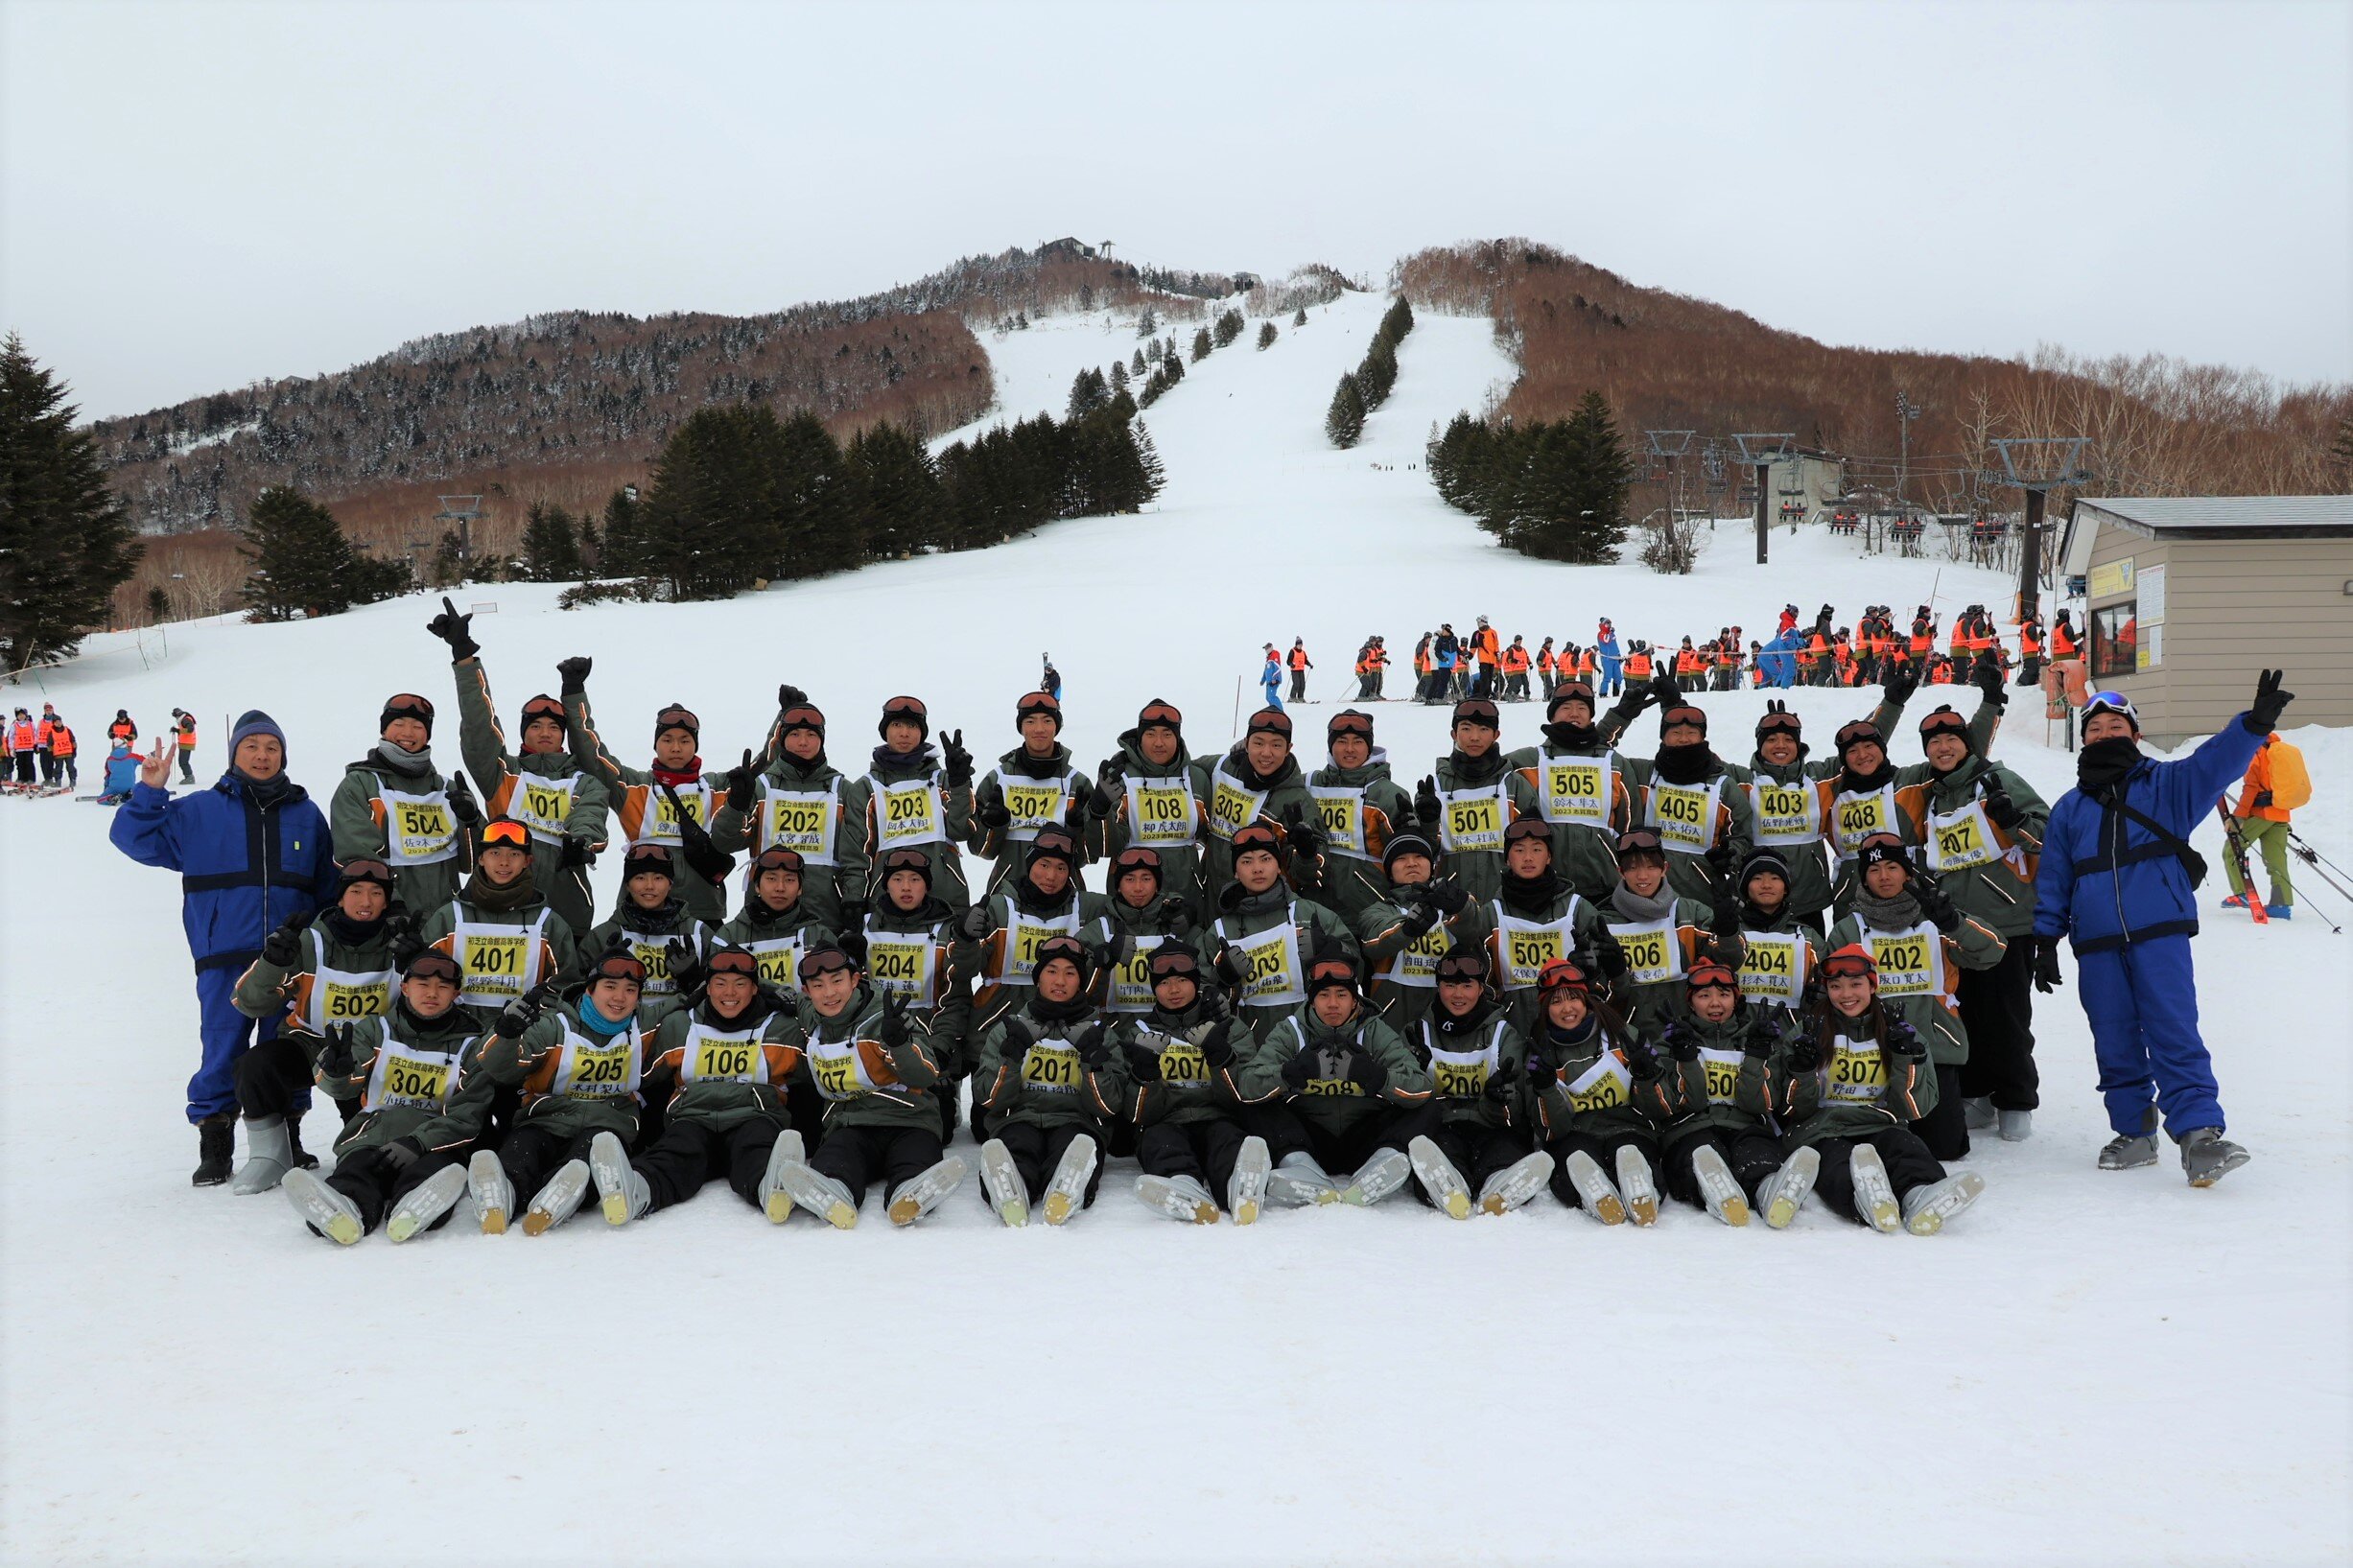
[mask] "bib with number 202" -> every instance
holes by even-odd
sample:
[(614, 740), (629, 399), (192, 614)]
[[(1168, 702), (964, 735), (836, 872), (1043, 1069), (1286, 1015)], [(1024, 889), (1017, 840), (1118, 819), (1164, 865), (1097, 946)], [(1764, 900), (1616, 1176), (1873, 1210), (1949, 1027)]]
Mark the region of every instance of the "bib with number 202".
[(762, 809), (760, 849), (783, 848), (796, 851), (808, 865), (835, 865), (832, 840), (836, 800), (835, 793), (789, 792), (765, 787), (760, 803)]
[(1590, 1067), (1563, 1087), (1578, 1112), (1603, 1112), (1625, 1106), (1630, 1102), (1630, 1083), (1624, 1065), (1613, 1050), (1606, 1051)]

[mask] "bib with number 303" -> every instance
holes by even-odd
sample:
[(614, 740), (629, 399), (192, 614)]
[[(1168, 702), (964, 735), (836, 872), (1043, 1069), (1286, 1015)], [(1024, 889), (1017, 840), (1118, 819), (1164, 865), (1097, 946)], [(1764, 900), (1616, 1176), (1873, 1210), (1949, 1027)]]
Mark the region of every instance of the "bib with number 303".
[(1226, 773), (1222, 763), (1212, 774), (1212, 792), (1209, 826), (1213, 835), (1223, 841), (1231, 841), (1236, 831), (1259, 818), (1268, 791), (1247, 789)]

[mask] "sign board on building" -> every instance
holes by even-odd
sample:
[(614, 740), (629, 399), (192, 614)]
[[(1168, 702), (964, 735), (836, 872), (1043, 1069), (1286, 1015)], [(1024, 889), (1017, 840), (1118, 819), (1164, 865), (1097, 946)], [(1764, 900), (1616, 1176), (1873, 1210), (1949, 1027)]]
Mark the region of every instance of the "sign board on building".
[(2089, 575), (2088, 597), (2098, 598), (2133, 592), (2135, 579), (2132, 559), (2129, 557), (2093, 568)]
[(2146, 628), (2163, 624), (2165, 620), (2167, 567), (2160, 565), (2140, 572), (2137, 576), (2138, 620), (2141, 627)]

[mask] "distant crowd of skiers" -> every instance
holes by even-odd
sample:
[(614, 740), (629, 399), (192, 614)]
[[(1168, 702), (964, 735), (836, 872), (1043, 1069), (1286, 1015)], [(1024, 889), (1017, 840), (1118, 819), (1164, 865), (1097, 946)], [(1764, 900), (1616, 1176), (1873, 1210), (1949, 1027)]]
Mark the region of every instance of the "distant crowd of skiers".
[[(1983, 605), (1971, 604), (1954, 616), (1940, 644), (1938, 620), (1929, 606), (1920, 606), (1901, 634), (1888, 606), (1870, 606), (1852, 628), (1833, 625), (1834, 608), (1824, 604), (1810, 626), (1800, 630), (1797, 606), (1785, 606), (1772, 640), (1746, 639), (1741, 626), (1723, 626), (1713, 638), (1683, 637), (1671, 651), (1640, 639), (1621, 640), (1610, 618), (1602, 618), (1591, 644), (1548, 637), (1532, 652), (1519, 633), (1506, 644), (1483, 615), (1469, 637), (1458, 636), (1449, 622), (1421, 636), (1412, 657), (1415, 700), (1433, 705), (1471, 696), (1506, 702), (1549, 699), (1563, 682), (1584, 681), (1606, 698), (1664, 672), (1683, 691), (1878, 684), (1899, 669), (1915, 670), (1921, 685), (1964, 685), (1980, 660), (1990, 661), (2006, 681), (2028, 687), (2039, 680), (2044, 661), (2075, 658), (2081, 640), (2065, 610), (2058, 614), (2047, 636), (2039, 620), (2028, 620), (2017, 628), (2015, 656)], [(1286, 652), (1267, 643), (1259, 680), (1268, 705), (1281, 707), (1286, 671), (1291, 702), (1306, 700), (1307, 669), (1315, 667), (1301, 638)], [(1385, 685), (1391, 659), (1383, 635), (1373, 635), (1356, 651), (1357, 701), (1386, 700)]]
[[(2032, 997), (2061, 982), (2058, 943), (2071, 941), (2113, 1132), (2102, 1169), (2153, 1165), (2161, 1128), (2200, 1187), (2242, 1164), (2199, 1033), (2190, 949), (2199, 865), (2182, 838), (2252, 761), (2291, 697), (2267, 671), (2246, 714), (2180, 761), (2144, 758), (2130, 703), (2102, 692), (2084, 710), (2078, 786), (2052, 806), (1989, 756), (2007, 691), (1981, 657), (1974, 714), (1941, 704), (1918, 721), (1920, 762), (1889, 755), (1920, 662), (1889, 659), (1881, 700), (1812, 760), (1799, 715), (1771, 705), (1742, 763), (1711, 748), (1707, 712), (1664, 670), (1605, 706), (1587, 681), (1558, 680), (1531, 742), (1507, 750), (1494, 700), (1457, 699), (1447, 751), (1412, 785), (1393, 777), (1368, 711), (1334, 713), (1321, 767), (1302, 766), (1289, 716), (1269, 705), (1228, 751), (1193, 757), (1177, 709), (1154, 699), (1092, 771), (1061, 742), (1062, 702), (1042, 689), (1012, 703), (1013, 747), (985, 766), (911, 694), (889, 698), (845, 769), (828, 760), (828, 715), (789, 684), (757, 751), (707, 772), (694, 713), (675, 703), (652, 715), (647, 766), (622, 763), (590, 712), (586, 656), (558, 664), (559, 691), (524, 702), (510, 750), (467, 618), (447, 604), (429, 629), (451, 648), (466, 780), (434, 759), (435, 702), (406, 690), (384, 701), (378, 745), (347, 765), (326, 814), (287, 776), (285, 734), (258, 710), (237, 721), (220, 784), (176, 800), (160, 742), (111, 829), (125, 854), (179, 875), (202, 1012), (203, 1060), (188, 1089), (203, 1185), (230, 1182), (239, 1112), (248, 1143), (235, 1191), (284, 1189), (307, 1226), (345, 1245), (381, 1227), (397, 1242), (447, 1222), (463, 1197), (482, 1230), (546, 1231), (588, 1203), (623, 1226), (721, 1182), (776, 1224), (799, 1210), (846, 1229), (876, 1186), (894, 1224), (915, 1222), (972, 1176), (1003, 1224), (1065, 1223), (1094, 1203), (1107, 1157), (1134, 1155), (1141, 1202), (1189, 1224), (1411, 1192), (1454, 1219), (1507, 1211), (1543, 1191), (1607, 1224), (1654, 1222), (1663, 1194), (1729, 1225), (1786, 1226), (1808, 1199), (1871, 1229), (1933, 1234), (1979, 1196), (1969, 1133), (2029, 1137), (2037, 1092)], [(342, 1112), (327, 1177), (297, 1135), (315, 1090)], [(602, 920), (591, 906), (587, 867), (620, 844), (621, 891)], [(1660, 725), (1649, 756), (1621, 749), (1651, 707)]]
[[(10, 721), (0, 728), (0, 791), (20, 794), (58, 794), (80, 786), (78, 736), (52, 704), (44, 703), (37, 719), (23, 706), (16, 707)], [(94, 798), (103, 804), (120, 804), (137, 781), (139, 766), (135, 749), (139, 730), (125, 711), (119, 709), (107, 731), (109, 749), (106, 759), (101, 792)], [(178, 751), (182, 783), (194, 783), (193, 757), (196, 746), (196, 719), (175, 709), (173, 736)]]

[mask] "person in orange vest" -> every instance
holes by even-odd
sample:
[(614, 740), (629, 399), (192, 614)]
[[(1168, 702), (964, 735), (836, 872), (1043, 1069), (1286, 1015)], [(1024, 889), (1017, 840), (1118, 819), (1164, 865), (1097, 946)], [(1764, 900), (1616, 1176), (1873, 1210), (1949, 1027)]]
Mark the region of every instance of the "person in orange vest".
[(138, 729), (135, 722), (129, 717), (126, 710), (118, 709), (114, 721), (109, 725), (106, 733), (109, 742), (121, 740), (131, 743), (134, 747), (138, 737)]
[(1527, 701), (1530, 696), (1529, 671), (1531, 659), (1524, 645), (1524, 637), (1517, 634), (1509, 646), (1500, 653), (1500, 668), (1504, 678), (1503, 699), (1513, 701)]
[(1929, 607), (1924, 605), (1918, 610), (1913, 622), (1908, 647), (1910, 659), (1924, 670), (1934, 647), (1935, 634), (1935, 620)]
[(2299, 749), (2269, 733), (2247, 770), (2232, 816), (2237, 845), (2224, 862), (2232, 892), (2223, 902), (2228, 908), (2246, 907), (2252, 893), (2241, 872), (2245, 850), (2260, 847), (2271, 894), (2263, 907), (2272, 921), (2292, 918), (2293, 889), (2289, 859), (2291, 812), (2310, 802), (2310, 776)]
[(43, 729), (48, 737), (50, 780), (53, 786), (78, 787), (78, 742), (73, 732), (63, 719), (53, 714), (44, 721)]
[(18, 706), (7, 733), (7, 749), (12, 771), (12, 782), (18, 788), (31, 788), (36, 785), (35, 765), (38, 750), (38, 727), (27, 709)]
[(52, 704), (45, 703), (38, 723), (36, 733), (36, 747), (39, 763), (40, 782), (46, 787), (56, 787), (59, 783), (59, 772), (55, 746), (60, 722)]
[(191, 784), (195, 783), (192, 761), (197, 743), (197, 723), (193, 714), (174, 708), (175, 735), (180, 770), (180, 783)]
[(1534, 661), (1547, 704), (1558, 683), (1557, 663), (1554, 651), (1555, 638), (1547, 637), (1541, 645)]
[(1360, 653), (1356, 668), (1360, 681), (1358, 700), (1383, 700), (1382, 693), (1388, 658), (1383, 638), (1377, 634), (1371, 637)]
[(1649, 645), (1644, 640), (1635, 640), (1624, 661), (1624, 679), (1630, 685), (1645, 685), (1651, 680), (1654, 665)]
[(1287, 663), (1290, 673), (1290, 701), (1305, 701), (1306, 670), (1313, 667), (1304, 647), (1304, 639), (1296, 639), (1287, 656)]
[(1500, 661), (1499, 638), (1486, 617), (1480, 616), (1471, 642), (1477, 655), (1478, 668), (1475, 681), (1466, 694), (1470, 697), (1493, 700), (1496, 694), (1495, 679)]
[(2078, 656), (2079, 639), (2067, 611), (2061, 609), (2054, 618), (2050, 639), (2051, 656), (2054, 662), (2071, 660)]

